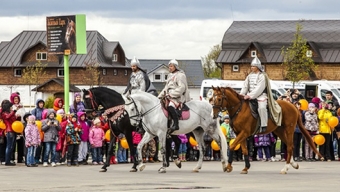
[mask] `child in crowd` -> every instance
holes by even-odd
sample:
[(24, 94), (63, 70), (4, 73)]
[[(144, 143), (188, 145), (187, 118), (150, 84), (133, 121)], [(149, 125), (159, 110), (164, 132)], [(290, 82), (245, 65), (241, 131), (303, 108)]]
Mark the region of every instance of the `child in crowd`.
[[(309, 103), (308, 108), (304, 115), (305, 117), (305, 127), (309, 133), (311, 137), (314, 137), (316, 135), (319, 128), (318, 118), (316, 113), (317, 109), (314, 103)], [(305, 150), (306, 160), (309, 161), (315, 161), (315, 159), (313, 157), (313, 151), (311, 147), (308, 143), (309, 142), (305, 142)]]
[(188, 140), (187, 136), (184, 134), (179, 134), (178, 137), (181, 141), (181, 145), (180, 143), (178, 154), (179, 154), (179, 160), (182, 161), (186, 161), (186, 160), (187, 144)]
[(125, 135), (121, 133), (121, 134), (118, 135), (118, 143), (117, 158), (118, 163), (125, 163), (129, 162), (127, 160), (126, 153), (126, 149), (122, 147), (121, 143), (120, 142), (121, 139), (125, 139)]
[[(136, 150), (138, 149), (136, 149), (142, 138), (142, 134), (138, 132), (134, 131), (132, 132), (133, 146), (135, 147), (132, 147)], [(135, 152), (136, 156), (138, 155), (138, 151)], [(131, 162), (133, 161), (131, 158)]]
[(80, 137), (81, 138), (81, 142), (79, 146), (78, 159), (78, 163), (80, 164), (87, 165), (87, 161), (86, 158), (88, 151), (88, 146), (87, 146), (89, 139), (89, 137), (90, 123), (87, 121), (85, 112), (79, 112), (77, 113), (78, 119), (78, 123), (79, 123), (82, 130), (82, 133)]
[[(271, 157), (270, 154), (270, 145), (275, 142), (275, 138), (273, 137), (272, 133), (268, 133), (270, 134), (254, 135), (255, 147), (259, 148), (258, 149), (257, 151), (259, 159), (260, 160), (265, 161), (269, 161)], [(265, 155), (265, 159), (264, 157), (263, 152), (264, 150)]]
[(39, 146), (41, 142), (40, 138), (40, 134), (38, 129), (35, 123), (35, 117), (32, 115), (31, 114), (28, 118), (27, 125), (25, 129), (25, 144), (27, 148), (27, 150), (26, 163), (27, 167), (35, 167), (39, 166), (35, 163), (34, 155), (35, 157), (35, 153), (37, 146)]
[(102, 165), (103, 163), (103, 158), (101, 154), (102, 152), (101, 153), (103, 142), (103, 141), (105, 138), (104, 132), (101, 128), (101, 122), (99, 118), (97, 118), (93, 121), (93, 125), (89, 133), (89, 139), (92, 150), (92, 163), (95, 165), (99, 164)]
[[(45, 103), (44, 100), (40, 99), (37, 99), (36, 104), (36, 108), (34, 108), (30, 113), (36, 117), (37, 118), (35, 119), (40, 121), (46, 118), (45, 114), (47, 109), (44, 108)], [(41, 145), (37, 147), (36, 151), (35, 160), (37, 164), (41, 164), (42, 163), (44, 154), (43, 149), (43, 145)], [(42, 144), (44, 142), (43, 139), (41, 140)]]
[(53, 109), (57, 112), (59, 110), (64, 108), (64, 102), (62, 98), (56, 98), (54, 101), (53, 105)]
[(57, 165), (64, 164), (65, 162), (65, 148), (64, 150), (65, 144), (65, 138), (66, 132), (67, 118), (63, 109), (59, 109), (56, 114), (61, 116), (61, 120), (60, 124), (61, 130), (58, 132), (59, 136), (59, 140), (56, 147), (56, 163)]
[(74, 114), (70, 114), (70, 118), (66, 127), (66, 140), (68, 148), (67, 153), (67, 166), (76, 165), (74, 166), (79, 166), (78, 161), (78, 155), (79, 145), (81, 141), (80, 136), (82, 133), (82, 131), (80, 126), (77, 121), (77, 116)]

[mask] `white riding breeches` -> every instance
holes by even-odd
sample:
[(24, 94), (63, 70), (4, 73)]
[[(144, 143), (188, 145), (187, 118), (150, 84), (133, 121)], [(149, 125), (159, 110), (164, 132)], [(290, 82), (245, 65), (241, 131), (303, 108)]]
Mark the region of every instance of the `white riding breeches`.
[(267, 126), (268, 119), (267, 108), (267, 99), (258, 99), (258, 111), (261, 121), (261, 127), (263, 127)]

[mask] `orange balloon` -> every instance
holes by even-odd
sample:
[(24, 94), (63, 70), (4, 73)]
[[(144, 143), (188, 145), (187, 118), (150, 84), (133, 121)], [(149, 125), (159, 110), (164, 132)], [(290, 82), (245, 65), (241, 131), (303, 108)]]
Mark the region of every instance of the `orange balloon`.
[(39, 120), (35, 121), (35, 122), (39, 131), (41, 132), (42, 130), (41, 131), (42, 127), (42, 122)]
[(6, 126), (2, 119), (0, 121), (0, 129), (6, 129)]
[(308, 101), (306, 99), (302, 99), (300, 100), (299, 101), (300, 105), (301, 103), (300, 109), (303, 110), (308, 110)]
[(329, 117), (328, 124), (331, 128), (337, 127), (336, 126), (338, 125), (339, 121), (337, 117), (333, 116), (330, 118)]
[(110, 130), (107, 130), (105, 134), (105, 138), (109, 143), (110, 139)]
[[(231, 146), (235, 140), (236, 139), (231, 139), (229, 142), (229, 146)], [(234, 150), (238, 150), (240, 148), (240, 144), (236, 145), (236, 147), (234, 149)]]
[(126, 138), (122, 138), (120, 141), (121, 146), (125, 149), (129, 149), (129, 146), (127, 141)]
[(18, 133), (22, 133), (24, 129), (24, 126), (22, 122), (20, 121), (14, 121), (12, 124), (12, 128), (14, 132)]
[(198, 144), (196, 140), (191, 136), (190, 135), (189, 142), (192, 146), (197, 146)]
[(318, 145), (323, 145), (325, 143), (325, 139), (323, 135), (317, 134), (319, 135), (314, 136), (313, 138), (314, 142)]
[(216, 151), (220, 150), (220, 148), (218, 144), (214, 139), (211, 143), (211, 145), (212, 149)]
[(40, 136), (41, 142), (43, 142), (44, 136), (44, 132), (40, 131), (39, 134), (40, 132)]

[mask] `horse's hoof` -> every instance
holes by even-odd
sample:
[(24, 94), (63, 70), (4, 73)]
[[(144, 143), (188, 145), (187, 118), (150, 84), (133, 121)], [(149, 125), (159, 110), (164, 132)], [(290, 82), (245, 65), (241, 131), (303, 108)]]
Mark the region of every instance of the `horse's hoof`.
[(297, 166), (293, 166), (293, 168), (298, 169), (299, 169), (299, 164), (295, 165)]
[(227, 167), (223, 167), (223, 171), (226, 172), (227, 171)]
[(287, 172), (286, 171), (282, 171), (279, 173), (283, 174), (287, 174)]
[(181, 168), (182, 165), (180, 160), (178, 164), (175, 165), (179, 168)]
[(247, 174), (248, 173), (247, 169), (243, 169), (240, 174)]
[(143, 164), (139, 166), (139, 171), (143, 171), (145, 167), (145, 164)]
[(193, 169), (192, 172), (195, 173), (199, 173), (199, 169)]
[(131, 171), (129, 172), (137, 172), (137, 169), (133, 168), (129, 170)]
[(160, 173), (166, 173), (166, 169), (163, 167), (162, 167), (157, 171)]
[(102, 169), (98, 172), (107, 172), (107, 169)]
[(227, 170), (225, 171), (229, 172), (227, 173), (232, 172), (233, 168), (231, 167), (227, 167)]

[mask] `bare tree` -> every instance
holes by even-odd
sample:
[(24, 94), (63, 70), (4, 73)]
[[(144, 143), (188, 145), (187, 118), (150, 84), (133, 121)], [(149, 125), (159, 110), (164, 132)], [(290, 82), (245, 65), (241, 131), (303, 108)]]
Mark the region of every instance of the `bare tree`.
[(310, 78), (312, 77), (317, 66), (315, 65), (313, 60), (310, 54), (310, 49), (307, 43), (306, 39), (304, 39), (301, 33), (302, 28), (301, 24), (298, 23), (296, 26), (296, 32), (294, 36), (294, 39), (289, 47), (282, 47), (283, 62), (282, 65), (283, 65), (286, 72), (286, 78), (291, 81), (293, 82), (293, 88), (295, 83), (303, 79)]
[(222, 64), (214, 62), (217, 60), (217, 59), (222, 49), (220, 44), (216, 44), (218, 45), (213, 46), (207, 55), (201, 58), (203, 63), (203, 68), (204, 74), (206, 78), (221, 78), (221, 76)]
[(94, 53), (92, 47), (88, 53), (90, 56), (89, 60), (84, 62), (85, 65), (86, 75), (84, 78), (87, 84), (91, 86), (90, 87), (96, 86), (100, 86), (104, 83), (102, 81), (102, 77), (100, 74), (100, 66), (95, 57), (94, 58)]

